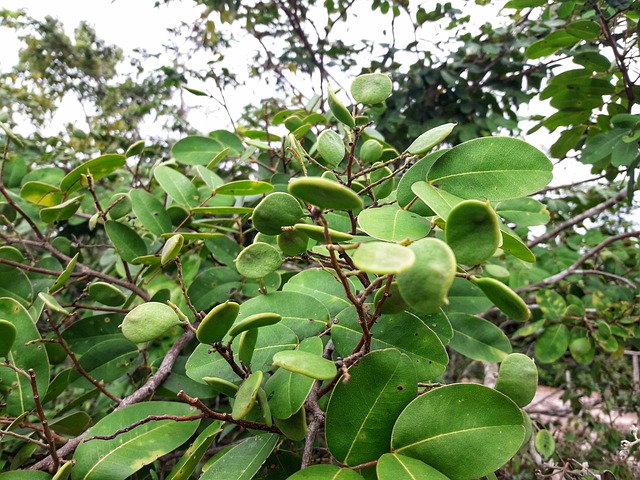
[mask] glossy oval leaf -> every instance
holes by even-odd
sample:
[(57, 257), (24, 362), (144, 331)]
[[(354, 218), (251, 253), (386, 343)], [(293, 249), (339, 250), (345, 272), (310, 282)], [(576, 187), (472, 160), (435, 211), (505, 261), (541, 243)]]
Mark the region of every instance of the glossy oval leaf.
[(376, 472), (379, 480), (449, 480), (449, 478), (432, 467), (419, 460), (403, 455), (386, 453), (380, 457), (376, 467)]
[(377, 239), (393, 242), (401, 242), (408, 239), (413, 241), (418, 240), (427, 236), (431, 230), (431, 222), (427, 219), (415, 213), (401, 209), (396, 205), (387, 205), (379, 208), (369, 208), (362, 211), (358, 216), (358, 228), (370, 236)]
[(209, 448), (218, 435), (222, 430), (222, 422), (218, 421), (214, 421), (202, 431), (185, 452), (166, 478), (166, 480), (188, 480), (195, 470)]
[(131, 199), (132, 209), (135, 215), (145, 228), (158, 237), (164, 233), (172, 231), (172, 225), (171, 218), (161, 202), (152, 194), (142, 189), (132, 189), (129, 194)]
[(407, 149), (408, 152), (414, 155), (420, 155), (428, 152), (443, 141), (449, 135), (456, 125), (455, 123), (447, 123), (431, 129), (420, 135)]
[(232, 411), (232, 418), (235, 420), (243, 419), (250, 411), (257, 400), (258, 392), (261, 387), (263, 376), (263, 371), (257, 370), (248, 376), (241, 385), (236, 393)]
[[(552, 180), (552, 164), (544, 154), (534, 147), (518, 139), (503, 137), (484, 137), (463, 143), (449, 150), (436, 160), (427, 176), (429, 182), (448, 192), (465, 199), (474, 199), (495, 201), (523, 197), (535, 193), (545, 187)], [(525, 177), (527, 181), (521, 181)]]
[[(280, 419), (287, 419), (303, 408), (304, 403), (312, 388), (314, 383), (314, 379), (310, 377), (281, 368), (276, 371), (265, 383), (265, 390), (273, 416)], [(321, 356), (323, 352), (323, 347), (322, 340), (318, 337), (311, 337), (303, 340), (296, 349), (307, 352), (316, 356)]]
[(215, 191), (216, 194), (224, 195), (243, 196), (256, 195), (270, 193), (274, 187), (270, 183), (266, 182), (250, 180), (239, 180), (237, 181), (231, 182), (218, 187)]
[[(81, 443), (73, 456), (77, 463), (73, 470), (72, 479), (77, 480), (124, 480), (143, 467), (177, 448), (189, 439), (198, 426), (200, 420), (177, 422), (170, 420), (157, 420), (147, 422), (108, 440), (92, 440)], [(91, 435), (108, 436), (151, 415), (165, 415), (186, 416), (196, 414), (192, 406), (175, 402), (143, 402), (114, 411), (99, 421), (91, 430)]]
[(237, 318), (240, 308), (239, 304), (231, 301), (227, 301), (214, 307), (203, 319), (197, 329), (197, 338), (201, 343), (210, 344), (222, 341), (225, 336)]
[(235, 337), (241, 333), (251, 329), (274, 325), (282, 320), (282, 316), (278, 314), (269, 312), (264, 312), (245, 317), (234, 324), (228, 333), (230, 337)]
[(68, 194), (81, 188), (82, 187), (81, 180), (82, 175), (91, 174), (94, 182), (116, 171), (125, 165), (126, 159), (125, 155), (113, 154), (107, 154), (88, 161), (75, 168), (63, 178), (60, 184), (60, 190)]
[(446, 221), (452, 209), (464, 200), (461, 198), (448, 192), (434, 186), (424, 181), (420, 181), (413, 184), (411, 189), (416, 196), (429, 208), (442, 219)]
[(61, 201), (62, 195), (58, 187), (37, 181), (25, 182), (20, 191), (20, 197), (27, 201), (36, 205), (47, 207), (58, 205)]
[(393, 429), (391, 444), (392, 453), (406, 455), (422, 461), (449, 477), (459, 479), (475, 478), (490, 474), (499, 468), (516, 454), (522, 444), (525, 433), (523, 416), (516, 404), (503, 394), (485, 386), (473, 384), (455, 384), (437, 388), (421, 395), (408, 405), (400, 415)]
[[(395, 315), (382, 315), (371, 329), (372, 335), (371, 346), (372, 350), (378, 350), (394, 348), (410, 358), (415, 370), (419, 381), (429, 381), (438, 378), (445, 370), (448, 363), (448, 355), (439, 337), (424, 320), (408, 312)], [(344, 311), (337, 316), (337, 322), (332, 325), (332, 336), (337, 352), (342, 356), (348, 356), (358, 343), (362, 335), (361, 328), (358, 323), (356, 310), (352, 308)]]
[(162, 188), (177, 204), (190, 207), (194, 207), (198, 206), (200, 202), (198, 190), (192, 182), (186, 176), (174, 169), (164, 165), (160, 165), (154, 169), (153, 174), (155, 178)]
[(104, 305), (116, 307), (123, 305), (127, 298), (125, 294), (120, 289), (113, 285), (105, 282), (92, 282), (88, 288), (88, 297)]
[[(16, 331), (15, 339), (5, 357), (13, 365), (26, 371), (31, 368), (35, 371), (38, 392), (41, 396), (45, 395), (49, 383), (50, 369), (48, 357), (43, 343), (31, 343), (28, 347), (24, 344), (41, 338), (39, 333), (27, 310), (15, 300), (10, 298), (0, 298), (0, 318), (12, 324)], [(2, 361), (0, 365), (0, 384), (5, 391), (6, 399), (6, 414), (16, 417), (26, 411), (33, 410), (35, 406), (32, 389), (29, 379), (4, 366)]]
[(449, 320), (454, 331), (454, 335), (450, 343), (450, 347), (465, 356), (474, 360), (490, 362), (499, 362), (505, 359), (512, 349), (511, 344), (509, 340), (499, 327), (488, 321), (476, 316), (457, 313), (449, 314)]
[(190, 165), (207, 165), (224, 148), (222, 144), (213, 138), (202, 136), (188, 136), (175, 143), (171, 151), (172, 156), (181, 164)]
[(124, 224), (116, 221), (108, 220), (105, 224), (105, 230), (110, 240), (123, 260), (128, 262), (132, 262), (134, 258), (147, 255), (147, 247), (145, 243), (135, 230)]
[(349, 368), (349, 382), (338, 382), (333, 391), (327, 407), (325, 424), (327, 445), (333, 457), (342, 463), (353, 466), (370, 461), (389, 451), (389, 447), (393, 425), (396, 419), (404, 409), (417, 395), (417, 379), (409, 357), (394, 349), (372, 351), (360, 359), (357, 364)]
[(384, 242), (368, 242), (360, 245), (352, 256), (353, 263), (357, 268), (363, 271), (380, 275), (401, 273), (409, 269), (414, 265), (416, 258), (414, 252), (410, 249), (401, 245)]
[(273, 357), (273, 364), (291, 372), (300, 374), (318, 380), (331, 380), (337, 373), (335, 364), (333, 362), (313, 353), (302, 350), (285, 350), (276, 353)]
[(546, 207), (540, 202), (531, 198), (519, 198), (500, 202), (496, 207), (496, 211), (500, 216), (504, 218), (509, 222), (517, 224), (519, 226), (532, 226), (543, 225), (549, 222), (550, 218), (550, 214)]
[(83, 196), (79, 196), (66, 200), (66, 201), (54, 206), (44, 208), (40, 210), (39, 215), (41, 220), (46, 223), (53, 223), (58, 221), (67, 220), (73, 216), (81, 206)]
[(419, 160), (406, 171), (399, 180), (396, 192), (399, 207), (405, 208), (409, 211), (424, 216), (429, 216), (433, 215), (433, 211), (421, 200), (416, 195), (412, 190), (412, 186), (417, 182), (425, 182), (428, 172), (431, 168), (434, 162), (448, 150), (446, 149), (441, 149), (426, 156)]
[(238, 445), (234, 446), (212, 464), (201, 476), (199, 480), (251, 480), (269, 456), (273, 450), (280, 437), (277, 435), (268, 433), (250, 437)]

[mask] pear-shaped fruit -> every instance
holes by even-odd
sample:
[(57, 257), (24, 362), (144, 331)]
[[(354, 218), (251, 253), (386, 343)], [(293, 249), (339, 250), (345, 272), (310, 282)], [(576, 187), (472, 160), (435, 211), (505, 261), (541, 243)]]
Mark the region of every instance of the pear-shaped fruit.
[(357, 102), (367, 105), (371, 105), (379, 103), (383, 101), (391, 95), (392, 91), (392, 83), (390, 78), (387, 74), (371, 73), (358, 76), (352, 83), (350, 90), (353, 97)]
[(277, 235), (282, 233), (281, 227), (293, 225), (300, 220), (304, 213), (297, 199), (290, 194), (283, 192), (276, 192), (265, 197), (255, 208), (251, 217), (254, 227), (260, 232), (269, 235)]
[(175, 311), (168, 305), (156, 302), (147, 302), (136, 307), (126, 315), (121, 326), (123, 335), (132, 342), (137, 343), (141, 343), (153, 340), (161, 336), (169, 329), (179, 324), (180, 321)]
[(528, 356), (518, 353), (511, 353), (501, 363), (495, 389), (510, 397), (520, 408), (527, 405), (534, 399), (538, 384), (538, 372), (534, 361)]
[(499, 221), (496, 214), (488, 202), (483, 202), (476, 200), (465, 200), (456, 205), (451, 211), (446, 219), (445, 232), (445, 238), (455, 255), (458, 263), (472, 266), (486, 261), (496, 252), (501, 240)]
[(397, 276), (399, 290), (404, 300), (417, 311), (425, 313), (435, 313), (443, 305), (447, 303), (447, 294), (455, 277), (456, 269), (456, 259), (450, 247), (444, 242), (438, 239), (430, 237), (416, 241), (408, 247), (414, 252), (416, 259), (412, 267)]
[(482, 290), (489, 300), (493, 302), (495, 306), (508, 316), (517, 321), (525, 321), (529, 319), (531, 313), (525, 302), (516, 293), (503, 283), (495, 279), (486, 277), (482, 278), (472, 277), (471, 281)]

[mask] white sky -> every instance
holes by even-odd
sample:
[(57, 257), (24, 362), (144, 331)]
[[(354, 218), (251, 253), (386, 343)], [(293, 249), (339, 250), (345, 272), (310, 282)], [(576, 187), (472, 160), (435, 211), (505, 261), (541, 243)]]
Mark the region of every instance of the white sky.
[[(95, 28), (98, 36), (110, 44), (118, 45), (127, 54), (139, 47), (153, 53), (161, 53), (163, 44), (169, 39), (168, 28), (175, 26), (182, 21), (189, 23), (200, 15), (202, 8), (191, 1), (174, 2), (153, 9), (154, 0), (62, 0), (58, 1), (44, 0), (2, 0), (1, 6), (10, 10), (24, 8), (33, 16), (41, 19), (48, 15), (59, 18), (63, 23), (68, 34), (72, 35), (74, 29), (83, 19)], [(230, 123), (226, 114), (214, 100), (185, 93), (184, 99), (188, 106), (196, 108), (190, 114), (189, 119), (196, 128), (204, 133), (219, 128), (230, 128)], [(367, 19), (361, 18), (349, 23), (348, 34), (354, 38), (379, 38), (386, 32), (385, 41), (391, 42), (389, 24), (371, 24), (376, 19), (381, 19), (380, 14)], [(234, 120), (238, 118), (245, 103), (260, 94), (257, 90), (265, 87), (258, 79), (234, 92), (225, 91), (226, 99)], [(240, 39), (227, 59), (231, 67), (238, 72), (244, 72), (257, 45), (249, 36)], [(6, 69), (17, 62), (19, 42), (7, 29), (0, 28), (0, 69)], [(554, 184), (570, 183), (589, 176), (589, 167), (573, 161), (564, 161), (556, 168)], [(65, 98), (51, 128), (55, 131), (59, 126), (83, 117), (82, 111), (73, 98)], [(542, 128), (537, 134), (525, 139), (544, 150), (554, 142), (557, 135), (550, 135)], [(398, 39), (398, 45), (403, 45), (412, 40), (412, 28), (400, 25), (396, 30), (397, 35), (406, 37)], [(190, 87), (207, 91), (221, 99), (215, 85), (204, 85), (193, 82)], [(297, 87), (308, 92), (308, 86), (300, 82)], [(341, 83), (348, 84), (347, 77), (336, 79)], [(489, 10), (485, 7), (477, 11), (485, 13)], [(477, 18), (481, 22), (492, 19)], [(206, 64), (206, 59), (201, 59), (202, 65)]]

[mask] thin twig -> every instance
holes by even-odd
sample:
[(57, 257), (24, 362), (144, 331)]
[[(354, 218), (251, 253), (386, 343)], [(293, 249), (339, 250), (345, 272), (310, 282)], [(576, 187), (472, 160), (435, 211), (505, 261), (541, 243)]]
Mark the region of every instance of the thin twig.
[(28, 371), (33, 395), (33, 399), (36, 406), (37, 415), (41, 422), (52, 461), (52, 470), (56, 470), (60, 463), (56, 450), (55, 442), (50, 429), (48, 421), (42, 406), (37, 386), (37, 381), (35, 372), (31, 367)]

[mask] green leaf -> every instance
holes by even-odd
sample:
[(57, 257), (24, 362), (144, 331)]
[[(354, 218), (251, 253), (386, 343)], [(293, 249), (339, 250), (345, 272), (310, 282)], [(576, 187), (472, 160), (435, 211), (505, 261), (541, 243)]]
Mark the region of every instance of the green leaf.
[(145, 144), (144, 140), (139, 140), (128, 147), (125, 153), (125, 157), (128, 158), (139, 155), (144, 151)]
[(216, 188), (215, 193), (221, 195), (246, 196), (270, 193), (274, 187), (269, 183), (260, 181), (248, 180), (240, 180), (228, 183)]
[(229, 331), (228, 334), (230, 337), (234, 337), (245, 331), (256, 328), (264, 327), (276, 324), (282, 320), (282, 316), (278, 314), (269, 312), (260, 313), (248, 316), (236, 322)]
[(162, 204), (155, 196), (142, 189), (132, 189), (129, 194), (131, 198), (132, 208), (135, 215), (145, 228), (155, 235), (159, 236), (166, 232), (172, 232), (172, 227), (171, 218)]
[(328, 101), (329, 107), (331, 111), (337, 120), (351, 128), (355, 128), (355, 122), (353, 117), (349, 111), (337, 98), (334, 91), (330, 85), (328, 87)]
[(535, 349), (535, 355), (538, 360), (543, 363), (551, 363), (556, 361), (564, 355), (569, 345), (570, 335), (568, 328), (562, 324), (547, 326), (536, 342)]
[(533, 8), (543, 6), (547, 4), (548, 0), (511, 0), (505, 4), (504, 8), (511, 8), (520, 10), (526, 8)]
[(589, 52), (584, 52), (573, 55), (573, 62), (593, 71), (600, 72), (604, 72), (608, 71), (611, 67), (611, 62), (606, 56), (594, 51)]
[(363, 271), (380, 275), (391, 274), (397, 274), (405, 271), (412, 267), (415, 262), (415, 255), (412, 250), (404, 246), (391, 243), (381, 242), (368, 242), (360, 245), (352, 256), (353, 263), (357, 268)]
[(43, 292), (38, 293), (38, 297), (50, 311), (60, 313), (69, 316), (70, 314), (65, 308), (61, 306), (57, 300), (52, 296)]
[(133, 229), (122, 223), (110, 220), (105, 223), (105, 229), (110, 240), (123, 260), (130, 262), (137, 257), (143, 256), (147, 254), (147, 246), (137, 233)]
[(431, 129), (421, 135), (407, 148), (407, 152), (416, 155), (424, 154), (426, 153), (439, 144), (449, 135), (456, 125), (455, 123), (447, 123)]
[(508, 221), (519, 226), (532, 226), (543, 225), (549, 222), (550, 218), (550, 214), (544, 204), (534, 199), (525, 197), (525, 198), (514, 199), (501, 202), (496, 206), (496, 212)]
[(281, 254), (272, 246), (263, 242), (256, 242), (242, 250), (235, 261), (236, 267), (239, 273), (247, 278), (253, 279), (262, 278), (275, 271), (281, 266), (283, 260)]
[(492, 304), (480, 289), (467, 280), (460, 278), (455, 278), (448, 296), (450, 302), (449, 306), (445, 307), (446, 311), (451, 312), (460, 312), (473, 315), (482, 313), (491, 308)]
[(448, 478), (437, 470), (421, 461), (404, 455), (386, 453), (380, 457), (376, 467), (376, 471), (379, 480), (448, 480)]
[(300, 471), (289, 477), (287, 480), (363, 480), (363, 477), (354, 470), (349, 469), (327, 464), (322, 464), (318, 465), (312, 465)]
[[(444, 373), (448, 362), (448, 355), (439, 337), (428, 325), (429, 317), (422, 319), (408, 312), (395, 315), (381, 315), (371, 329), (372, 335), (371, 346), (372, 350), (379, 350), (392, 348), (398, 350), (411, 359), (419, 381), (429, 381), (434, 380)], [(332, 325), (332, 337), (338, 354), (344, 357), (350, 355), (362, 336), (362, 331), (359, 325), (356, 311), (352, 308), (344, 311), (337, 316), (337, 322)]]
[(298, 373), (317, 380), (331, 380), (337, 373), (335, 364), (319, 355), (303, 350), (284, 350), (274, 354), (272, 364), (294, 373)]
[(86, 175), (90, 174), (95, 182), (111, 174), (125, 165), (126, 159), (124, 155), (114, 154), (107, 154), (88, 161), (75, 168), (63, 178), (60, 184), (60, 190), (68, 194), (82, 188), (81, 179), (82, 175)]
[(88, 297), (104, 305), (117, 307), (123, 305), (127, 298), (126, 295), (119, 289), (113, 285), (105, 282), (92, 282), (88, 288)]
[(515, 232), (505, 225), (501, 223), (500, 228), (501, 228), (502, 242), (501, 249), (505, 252), (525, 262), (533, 263), (537, 260), (531, 251)]
[[(301, 407), (297, 412), (285, 419), (275, 417), (273, 420), (276, 425), (288, 439), (296, 441), (301, 441), (305, 439), (308, 433), (308, 429), (306, 417), (306, 411), (304, 407)], [(298, 460), (294, 471), (298, 470), (300, 462)], [(314, 380), (300, 375), (301, 378), (306, 378), (312, 382), (313, 385)]]
[(466, 200), (456, 205), (451, 211), (446, 219), (445, 232), (445, 239), (455, 254), (457, 262), (472, 266), (484, 262), (493, 256), (499, 246), (501, 238), (498, 218), (488, 202), (482, 202), (474, 200)]
[[(332, 317), (336, 315), (343, 310), (352, 306), (351, 302), (346, 298), (344, 288), (329, 271), (321, 269), (311, 268), (298, 273), (289, 279), (283, 288), (283, 292), (296, 292), (305, 294), (321, 302)], [(348, 281), (351, 290), (354, 294), (356, 290), (352, 282)]]
[(591, 20), (580, 20), (569, 24), (566, 28), (567, 33), (576, 37), (583, 40), (594, 40), (600, 36), (601, 30), (600, 24), (595, 21)]
[(342, 137), (332, 130), (324, 130), (318, 135), (317, 146), (319, 152), (322, 157), (331, 167), (335, 167), (340, 164), (344, 157), (346, 152)]
[[(15, 340), (5, 358), (13, 365), (26, 371), (31, 368), (35, 371), (37, 388), (40, 395), (44, 397), (49, 383), (50, 369), (49, 362), (44, 344), (40, 343), (35, 343), (25, 346), (27, 342), (41, 339), (40, 335), (34, 323), (25, 308), (16, 301), (9, 298), (0, 298), (0, 318), (12, 324), (16, 331)], [(17, 416), (34, 409), (33, 394), (29, 378), (19, 374), (0, 363), (0, 390), (6, 397), (6, 415)]]
[[(552, 178), (552, 164), (544, 154), (534, 147), (518, 139), (503, 137), (485, 137), (463, 143), (449, 150), (436, 160), (428, 174), (428, 181), (446, 191), (462, 198), (497, 201), (526, 196), (534, 193), (545, 187)], [(527, 181), (523, 182), (524, 177)]]
[[(79, 360), (80, 365), (94, 378), (105, 383), (109, 383), (114, 381), (132, 371), (136, 366), (136, 361), (139, 356), (139, 352), (135, 344), (123, 337), (118, 337), (105, 340), (101, 340), (86, 351)], [(78, 370), (73, 370), (69, 376), (70, 388), (92, 388), (92, 386), (85, 377), (80, 374)]]
[(417, 395), (417, 380), (410, 358), (394, 349), (373, 351), (361, 358), (357, 364), (349, 368), (350, 380), (346, 383), (338, 382), (333, 391), (327, 407), (325, 424), (327, 445), (333, 457), (342, 463), (353, 466), (373, 460), (389, 450), (389, 444), (395, 419)]
[(7, 320), (0, 319), (0, 357), (4, 357), (6, 358), (11, 351), (11, 349), (15, 341), (16, 337), (17, 330), (13, 323), (12, 323)]
[(91, 425), (92, 421), (91, 417), (85, 412), (81, 411), (77, 411), (59, 418), (50, 419), (50, 426), (53, 431), (61, 435), (71, 436), (75, 436), (79, 435), (87, 429)]
[(161, 165), (154, 169), (153, 174), (161, 187), (177, 204), (190, 207), (194, 207), (198, 206), (200, 202), (198, 190), (190, 180), (183, 174), (167, 166)]
[(214, 421), (208, 427), (203, 430), (193, 442), (166, 478), (166, 480), (188, 480), (207, 451), (215, 439), (222, 430), (222, 422), (218, 421)]
[(69, 261), (67, 265), (63, 271), (58, 277), (54, 283), (49, 289), (50, 292), (56, 291), (56, 290), (65, 285), (67, 281), (71, 276), (75, 268), (76, 263), (78, 258), (80, 254), (76, 253), (73, 258)]
[(376, 239), (394, 242), (401, 242), (408, 239), (413, 241), (418, 240), (427, 236), (431, 229), (431, 222), (425, 218), (415, 213), (401, 209), (396, 205), (388, 205), (378, 208), (369, 208), (361, 212), (358, 216), (358, 228)]
[(586, 126), (577, 126), (563, 131), (557, 141), (550, 147), (550, 155), (555, 158), (561, 159), (565, 157), (571, 149), (576, 148), (586, 130)]
[(536, 59), (552, 55), (562, 48), (569, 48), (579, 42), (579, 38), (569, 33), (565, 30), (561, 29), (553, 32), (539, 40), (531, 44), (525, 51), (526, 56), (530, 59)]
[[(304, 403), (312, 388), (314, 383), (314, 379), (310, 377), (281, 368), (276, 371), (267, 381), (264, 388), (271, 408), (272, 415), (277, 418), (282, 419), (287, 419), (303, 408)], [(323, 352), (323, 345), (320, 337), (310, 337), (301, 342), (297, 349), (317, 356), (321, 356)]]
[(239, 420), (245, 418), (253, 407), (257, 399), (259, 388), (260, 390), (263, 378), (263, 371), (257, 370), (250, 374), (243, 382), (236, 393), (232, 411), (232, 418), (235, 420)]
[(184, 244), (184, 236), (180, 234), (174, 234), (168, 237), (162, 249), (160, 259), (163, 266), (170, 262), (179, 256), (181, 250)]
[(368, 105), (373, 105), (381, 102), (391, 95), (392, 91), (392, 83), (390, 78), (387, 74), (372, 73), (361, 75), (355, 78), (351, 85), (350, 90), (352, 95), (356, 102)]
[(446, 191), (436, 187), (424, 181), (417, 181), (411, 188), (414, 193), (425, 205), (439, 216), (446, 221), (452, 209), (464, 200), (461, 198)]
[[(208, 136), (216, 140), (222, 144), (229, 149), (230, 156), (240, 156), (243, 154), (244, 148), (242, 141), (235, 133), (225, 130), (220, 129), (210, 132)], [(210, 164), (207, 168), (213, 168)]]
[(383, 153), (383, 148), (382, 144), (378, 141), (374, 139), (369, 139), (361, 144), (359, 152), (360, 160), (365, 163), (372, 163), (378, 161), (381, 157)]
[(60, 204), (62, 195), (58, 187), (37, 181), (30, 181), (23, 184), (20, 193), (20, 197), (27, 201), (36, 205), (48, 207), (54, 206)]
[(372, 167), (376, 169), (370, 173), (370, 183), (373, 184), (379, 181), (383, 182), (373, 187), (372, 192), (375, 200), (377, 201), (389, 197), (394, 190), (395, 180), (391, 169), (380, 162), (375, 162)]
[(520, 407), (524, 407), (532, 401), (535, 395), (538, 385), (538, 372), (534, 361), (527, 356), (519, 353), (512, 353), (503, 360), (500, 366), (499, 373), (495, 388), (509, 397)]
[[(73, 480), (124, 480), (143, 467), (155, 461), (162, 456), (176, 449), (191, 437), (198, 426), (200, 420), (177, 422), (170, 420), (155, 420), (142, 424), (127, 432), (118, 434), (115, 438), (107, 440), (91, 440), (80, 443), (73, 457), (77, 462), (73, 472)], [(108, 436), (151, 415), (163, 415), (186, 416), (195, 414), (193, 408), (188, 405), (174, 402), (143, 402), (114, 411), (99, 421), (91, 430), (91, 436)]]
[(229, 480), (250, 480), (257, 473), (261, 466), (270, 455), (279, 439), (279, 436), (274, 434), (264, 434), (251, 437), (227, 451), (204, 472), (199, 480), (216, 480), (220, 479)]
[(422, 461), (449, 477), (458, 479), (482, 477), (498, 469), (516, 454), (522, 444), (525, 432), (521, 410), (507, 396), (485, 386), (473, 384), (455, 384), (437, 388), (421, 395), (408, 405), (399, 417), (394, 427), (391, 441), (392, 453), (406, 455)]
[(472, 277), (471, 281), (482, 290), (485, 295), (504, 313), (508, 316), (517, 321), (525, 321), (530, 318), (531, 313), (527, 305), (521, 297), (506, 285), (498, 280), (491, 278), (478, 278)]
[(456, 351), (469, 358), (476, 360), (490, 362), (502, 362), (511, 352), (512, 348), (509, 340), (499, 327), (490, 322), (479, 317), (466, 314), (454, 313), (448, 316), (455, 333), (450, 343), (450, 347)]
[(234, 302), (227, 301), (213, 308), (203, 319), (197, 329), (197, 338), (199, 342), (206, 344), (210, 344), (222, 341), (225, 336), (235, 321), (239, 313), (240, 305)]
[(51, 475), (44, 472), (39, 471), (27, 470), (22, 470), (20, 471), (9, 471), (0, 473), (0, 480), (52, 480)]
[(221, 152), (224, 147), (220, 142), (210, 137), (198, 136), (190, 136), (180, 140), (173, 145), (171, 152), (172, 156), (181, 164), (190, 165), (206, 165)]
[(416, 241), (408, 247), (414, 252), (416, 259), (415, 264), (408, 270), (398, 275), (397, 279), (401, 295), (406, 302), (416, 310), (425, 313), (432, 313), (436, 311), (443, 305), (447, 303), (447, 293), (455, 277), (456, 269), (456, 262), (455, 257), (449, 246), (441, 240), (429, 237)]
[(408, 210), (423, 216), (434, 215), (430, 208), (420, 199), (416, 199), (416, 195), (412, 190), (412, 186), (417, 182), (426, 180), (429, 171), (436, 160), (442, 156), (449, 149), (441, 149), (426, 156), (417, 162), (403, 174), (398, 183), (396, 196), (397, 194), (398, 205), (403, 208), (412, 205)]
[(136, 307), (126, 315), (122, 324), (122, 333), (126, 338), (135, 343), (142, 343), (153, 340), (163, 335), (166, 331), (174, 326), (179, 325), (180, 321), (175, 311), (169, 306), (165, 304), (157, 302), (147, 302)]
[(0, 275), (0, 297), (4, 297), (11, 298), (19, 302), (26, 307), (30, 306), (33, 296), (33, 286), (27, 275), (22, 270), (16, 270), (12, 272)]
[(337, 182), (323, 178), (317, 177), (303, 177), (291, 180), (288, 187), (289, 193), (304, 201), (321, 208), (343, 210), (358, 210), (363, 208), (363, 201), (355, 192)]
[(57, 205), (40, 209), (39, 215), (41, 220), (46, 223), (53, 223), (59, 221), (66, 220), (72, 217), (77, 211), (80, 208), (83, 196), (77, 196)]
[[(313, 240), (314, 240), (320, 243), (326, 243), (325, 232), (325, 228), (320, 225), (312, 225), (304, 223), (299, 223), (294, 225), (296, 231), (303, 233)], [(332, 243), (346, 242), (354, 238), (350, 234), (328, 228), (326, 232), (328, 235)]]
[(555, 450), (555, 440), (552, 434), (547, 429), (542, 429), (536, 433), (534, 443), (536, 451), (546, 460), (547, 460), (554, 454)]

